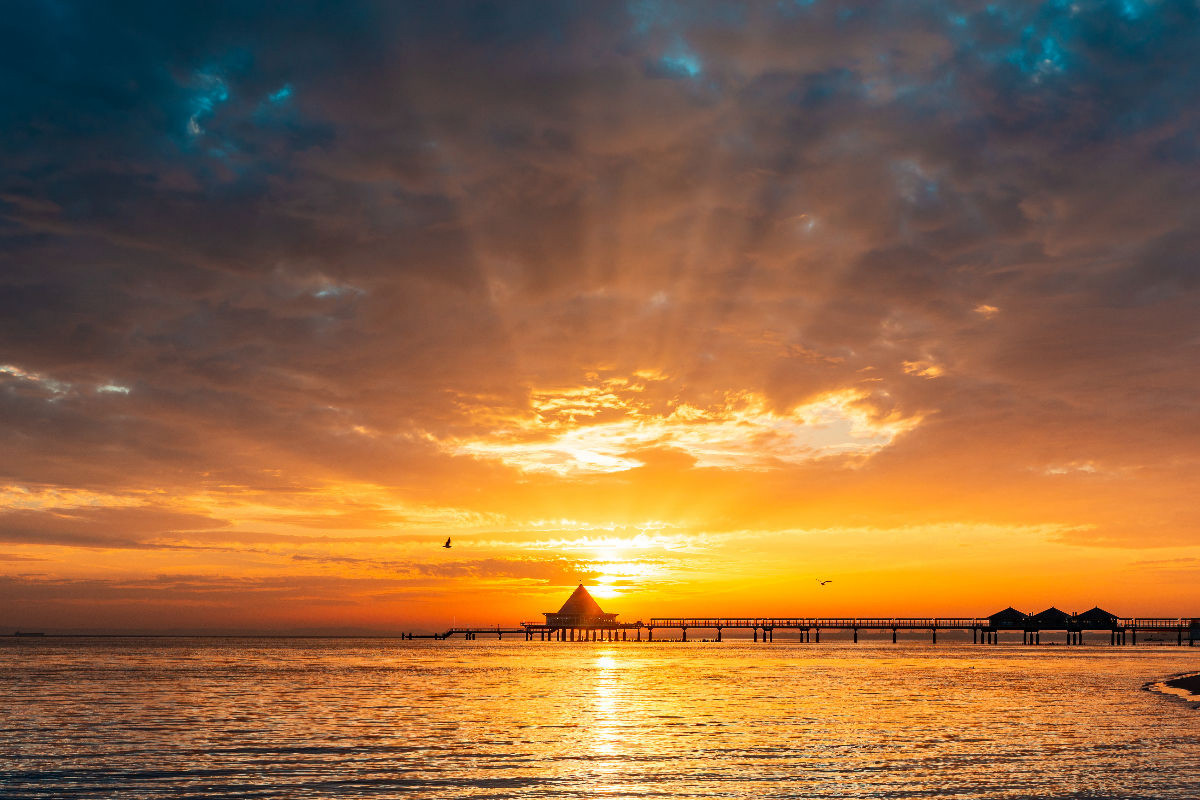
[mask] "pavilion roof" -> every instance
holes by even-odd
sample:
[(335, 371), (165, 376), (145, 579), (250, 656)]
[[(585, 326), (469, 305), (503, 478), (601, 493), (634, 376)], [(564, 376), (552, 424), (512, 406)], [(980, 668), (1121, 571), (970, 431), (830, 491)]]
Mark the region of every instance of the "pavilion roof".
[(583, 617), (599, 616), (605, 613), (596, 601), (581, 583), (574, 591), (563, 605), (558, 612), (559, 615), (571, 615)]

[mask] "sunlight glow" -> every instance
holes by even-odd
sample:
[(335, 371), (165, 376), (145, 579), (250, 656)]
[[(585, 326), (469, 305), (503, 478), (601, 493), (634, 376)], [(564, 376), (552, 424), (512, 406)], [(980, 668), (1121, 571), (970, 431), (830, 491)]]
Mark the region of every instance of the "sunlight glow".
[[(453, 453), (500, 461), (525, 472), (546, 472), (560, 475), (619, 472), (646, 465), (645, 451), (676, 451), (691, 458), (698, 467), (759, 470), (835, 456), (867, 457), (890, 444), (897, 436), (919, 425), (921, 415), (877, 414), (867, 405), (868, 394), (854, 388), (830, 392), (782, 413), (775, 411), (764, 396), (753, 392), (729, 393), (720, 404), (701, 407), (680, 401), (663, 414), (629, 394), (640, 389), (631, 385), (626, 393), (611, 380), (603, 384), (533, 392), (533, 416), (509, 420), (509, 425), (479, 438), (455, 440), (446, 444)], [(931, 364), (922, 374), (929, 378), (938, 373)]]

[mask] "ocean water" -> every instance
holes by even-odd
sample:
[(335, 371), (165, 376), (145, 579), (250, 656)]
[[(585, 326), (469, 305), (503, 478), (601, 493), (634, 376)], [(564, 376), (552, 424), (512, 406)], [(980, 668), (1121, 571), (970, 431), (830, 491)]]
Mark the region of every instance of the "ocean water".
[(0, 639), (0, 796), (6, 798), (573, 798), (1167, 798), (1200, 798), (1200, 713), (1193, 704), (1142, 689), (1147, 681), (1200, 668), (1200, 647), (1048, 647), (846, 643), (578, 643), (283, 639)]

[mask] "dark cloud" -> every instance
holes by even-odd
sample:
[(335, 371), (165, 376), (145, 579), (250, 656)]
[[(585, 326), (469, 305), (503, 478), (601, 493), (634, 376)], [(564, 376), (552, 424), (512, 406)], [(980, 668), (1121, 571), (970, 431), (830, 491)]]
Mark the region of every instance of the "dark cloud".
[(0, 541), (8, 543), (126, 549), (154, 548), (168, 546), (183, 547), (155, 541), (164, 537), (176, 536), (186, 532), (210, 531), (229, 525), (226, 521), (206, 516), (145, 507), (11, 509), (0, 512)]
[[(11, 3), (0, 33), (0, 483), (278, 499), (285, 511), (258, 520), (331, 531), (415, 524), (405, 513), (380, 507), (303, 509), (300, 501), (339, 483), (373, 484), (411, 502), (494, 511), (519, 499), (552, 516), (555, 497), (592, 497), (598, 507), (622, 508), (653, 495), (664, 509), (686, 509), (697, 492), (789, 504), (833, 483), (890, 498), (890, 480), (951, 479), (993, 504), (1019, 490), (1040, 498), (1065, 489), (1051, 474), (1059, 465), (1088, 462), (1123, 476), (1120, 490), (1097, 500), (1117, 531), (1076, 537), (1137, 543), (1117, 496), (1184, 503), (1141, 486), (1149, 472), (1178, 487), (1197, 477), (1197, 186), (1200, 144), (1200, 10), (1184, 0), (1059, 3), (862, 2), (730, 3), (633, 0), (625, 4), (304, 2), (269, 8), (236, 3)], [(584, 386), (652, 368), (664, 377), (641, 388), (641, 413), (664, 415), (683, 404), (710, 409), (735, 392), (755, 392), (778, 412), (826, 392), (855, 388), (874, 415), (923, 419), (858, 471), (781, 462), (752, 488), (739, 476), (718, 482), (672, 441), (633, 451), (639, 475), (530, 479), (496, 460), (465, 455), (453, 446), (535, 417), (536, 389)], [(5, 542), (147, 547), (166, 534), (214, 529), (220, 522), (155, 511), (6, 510), (0, 518)], [(1089, 489), (1068, 484), (1069, 503), (1083, 506)], [(611, 407), (585, 420), (598, 425), (624, 413)], [(1194, 537), (1192, 526), (1154, 539)]]

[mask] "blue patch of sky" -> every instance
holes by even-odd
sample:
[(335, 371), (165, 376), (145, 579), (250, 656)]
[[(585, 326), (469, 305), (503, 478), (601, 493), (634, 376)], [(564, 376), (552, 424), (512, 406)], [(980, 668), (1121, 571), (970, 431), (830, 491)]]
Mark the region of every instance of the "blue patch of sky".
[(745, 23), (746, 9), (741, 3), (720, 3), (702, 7), (691, 3), (666, 0), (630, 0), (626, 7), (632, 22), (632, 32), (639, 37), (649, 37), (650, 46), (659, 49), (659, 55), (652, 61), (654, 72), (687, 79), (699, 77), (705, 70), (704, 60), (689, 43), (686, 35), (689, 28), (699, 25), (710, 26), (739, 26)]
[(660, 62), (664, 69), (670, 73), (678, 76), (697, 77), (702, 71), (702, 63), (697, 55), (680, 39), (661, 57)]
[(194, 83), (197, 88), (192, 98), (190, 112), (186, 126), (189, 136), (198, 137), (204, 133), (203, 122), (213, 115), (219, 105), (229, 100), (231, 94), (225, 81), (220, 75), (213, 72), (201, 71), (194, 76)]
[(672, 21), (675, 11), (674, 6), (659, 0), (632, 0), (626, 7), (633, 21), (634, 32), (640, 35), (647, 34), (654, 28)]
[(1067, 72), (1072, 65), (1071, 42), (1078, 36), (1075, 4), (1053, 0), (1040, 6), (1005, 3), (988, 4), (983, 14), (972, 16), (955, 13), (947, 15), (948, 34), (962, 52), (991, 65), (1013, 67), (1032, 85), (1041, 84), (1052, 76)]
[(286, 102), (293, 95), (293, 90), (290, 84), (284, 84), (280, 89), (267, 95), (267, 101), (274, 104), (278, 104)]
[(1119, 11), (1120, 16), (1129, 21), (1134, 21), (1139, 19), (1148, 11), (1148, 3), (1143, 0), (1121, 0)]
[(938, 181), (932, 176), (919, 164), (915, 161), (910, 159), (902, 159), (892, 165), (893, 175), (902, 198), (915, 205), (926, 205), (937, 200), (940, 188)]
[(364, 290), (349, 284), (337, 284), (327, 283), (311, 293), (314, 298), (325, 299), (338, 298), (346, 296), (355, 296), (365, 294)]
[(1066, 66), (1066, 55), (1062, 47), (1053, 35), (1040, 35), (1034, 25), (1028, 25), (1022, 30), (1019, 44), (1008, 52), (1006, 59), (1018, 68), (1021, 72), (1037, 82), (1050, 75), (1062, 72)]

